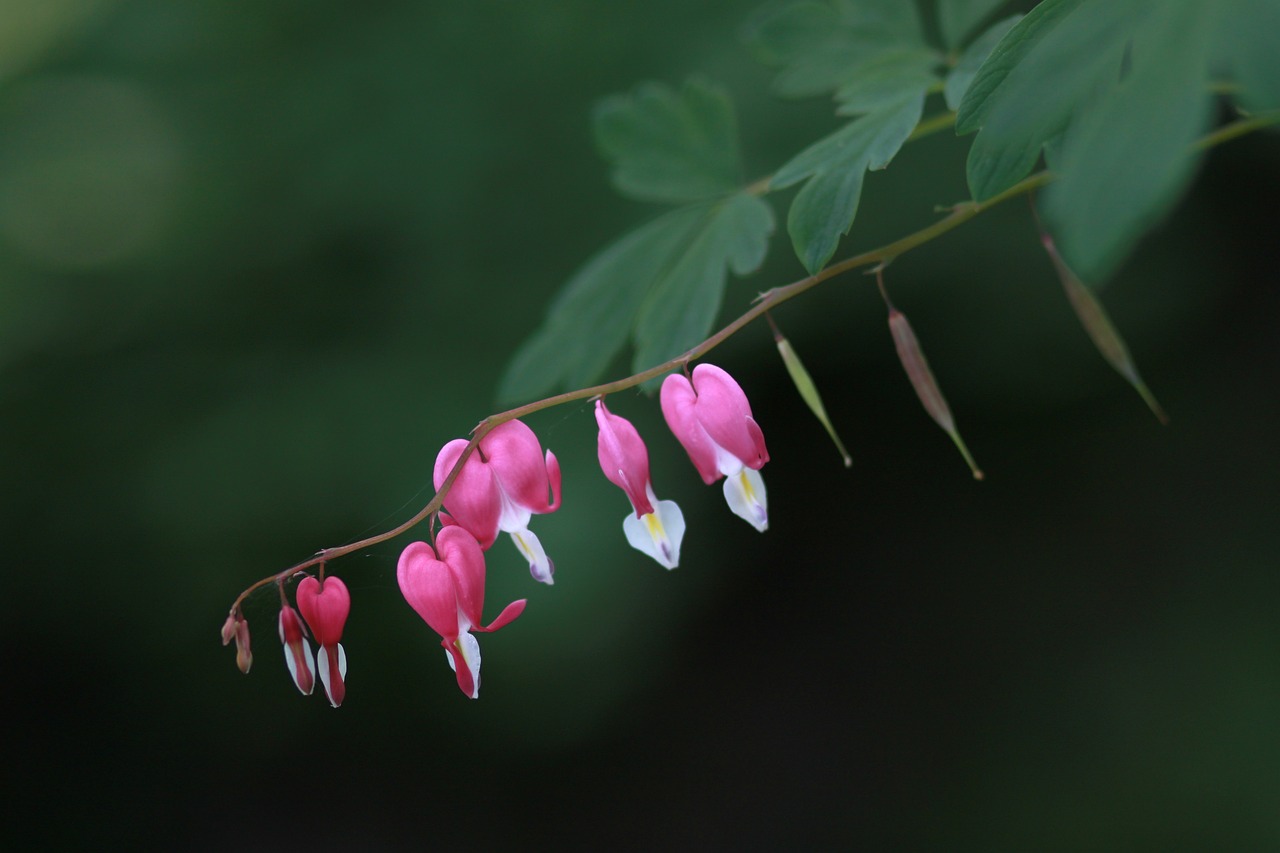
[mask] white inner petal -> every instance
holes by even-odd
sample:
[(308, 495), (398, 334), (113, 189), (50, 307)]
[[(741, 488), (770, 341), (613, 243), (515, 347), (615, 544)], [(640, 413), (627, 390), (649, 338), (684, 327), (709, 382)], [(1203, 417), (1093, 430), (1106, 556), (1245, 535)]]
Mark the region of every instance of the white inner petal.
[(726, 477), (723, 488), (726, 501), (732, 512), (745, 520), (762, 533), (768, 528), (767, 496), (763, 480), (759, 472), (750, 468), (743, 467), (736, 476)]
[(675, 501), (652, 501), (655, 511), (637, 518), (633, 512), (624, 517), (623, 527), (628, 543), (634, 548), (651, 557), (668, 570), (678, 567), (680, 547), (685, 530), (685, 522), (681, 511)]

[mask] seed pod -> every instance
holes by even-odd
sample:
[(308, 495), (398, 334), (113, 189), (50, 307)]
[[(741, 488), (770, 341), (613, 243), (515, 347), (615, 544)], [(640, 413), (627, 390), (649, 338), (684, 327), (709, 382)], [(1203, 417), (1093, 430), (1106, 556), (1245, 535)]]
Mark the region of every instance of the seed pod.
[(906, 317), (894, 307), (890, 307), (889, 324), (899, 358), (918, 396), (927, 412), (950, 436), (970, 468), (974, 479), (983, 480), (984, 474), (977, 466), (966, 445), (956, 429), (953, 416)]
[(852, 460), (830, 421), (815, 383), (787, 339), (779, 333), (774, 333), (777, 347), (791, 378), (802, 398), (825, 429), (841, 455), (846, 468), (851, 467)]
[(1140, 376), (1124, 341), (1110, 320), (1104, 308), (1090, 290), (1067, 266), (1057, 250), (1053, 240), (1047, 233), (1042, 233), (1042, 242), (1060, 278), (1067, 296), (1080, 322), (1102, 356), (1140, 395), (1149, 408), (1163, 425), (1169, 423), (1167, 415)]

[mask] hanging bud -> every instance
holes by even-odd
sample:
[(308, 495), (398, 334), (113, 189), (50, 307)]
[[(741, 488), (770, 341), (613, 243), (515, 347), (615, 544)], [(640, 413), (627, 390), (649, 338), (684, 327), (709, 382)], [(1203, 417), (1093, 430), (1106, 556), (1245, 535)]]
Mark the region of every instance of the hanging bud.
[(1139, 374), (1125, 343), (1111, 322), (1104, 308), (1089, 289), (1064, 262), (1051, 236), (1042, 230), (1040, 239), (1058, 274), (1068, 298), (1080, 322), (1102, 356), (1139, 394), (1152, 412), (1162, 424), (1168, 424), (1168, 417)]
[(247, 623), (240, 611), (236, 610), (229, 615), (223, 625), (221, 631), (222, 642), (224, 646), (228, 645), (233, 639), (236, 644), (236, 662), (238, 667), (243, 673), (248, 674), (252, 664), (252, 655), (250, 645), (250, 636)]
[(917, 339), (906, 317), (890, 304), (889, 325), (898, 355), (911, 382), (927, 412), (950, 436), (969, 466), (975, 479), (982, 480), (984, 473), (979, 469), (955, 426), (950, 409), (938, 386)]
[[(776, 345), (788, 372), (803, 400), (825, 429), (841, 455), (846, 468), (851, 467), (852, 460), (830, 421), (819, 393), (813, 380), (789, 342), (774, 325), (774, 332)], [(772, 326), (773, 321), (769, 318)]]

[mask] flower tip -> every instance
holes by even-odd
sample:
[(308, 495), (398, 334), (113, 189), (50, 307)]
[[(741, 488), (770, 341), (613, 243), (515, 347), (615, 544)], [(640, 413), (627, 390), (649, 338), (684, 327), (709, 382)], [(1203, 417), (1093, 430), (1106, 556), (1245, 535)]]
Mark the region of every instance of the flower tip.
[(220, 634), (223, 647), (228, 646), (235, 636), (237, 620), (234, 614), (230, 614), (222, 625)]

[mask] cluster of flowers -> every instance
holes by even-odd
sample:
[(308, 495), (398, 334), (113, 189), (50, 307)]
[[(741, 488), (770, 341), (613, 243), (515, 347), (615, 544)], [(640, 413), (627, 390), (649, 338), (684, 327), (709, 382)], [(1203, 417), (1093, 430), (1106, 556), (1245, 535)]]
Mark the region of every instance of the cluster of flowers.
[[(528, 524), (533, 515), (553, 512), (560, 507), (561, 473), (554, 453), (544, 452), (532, 430), (517, 419), (496, 426), (480, 440), (455, 477), (439, 516), (443, 527), (430, 544), (420, 541), (409, 544), (399, 557), (397, 580), (405, 600), (439, 636), (462, 693), (473, 699), (479, 694), (481, 656), (474, 632), (492, 632), (510, 623), (524, 611), (526, 599), (511, 602), (486, 626), (482, 619), (485, 577), (485, 553), (503, 532), (508, 533), (538, 582), (553, 584), (554, 565)], [(762, 433), (739, 384), (718, 366), (700, 363), (690, 377), (669, 374), (661, 388), (660, 401), (665, 420), (707, 485), (724, 478), (724, 492), (729, 508), (761, 532), (768, 527), (766, 492), (759, 470), (769, 459)], [(668, 569), (676, 569), (686, 522), (676, 502), (658, 499), (651, 483), (647, 448), (633, 424), (608, 410), (603, 399), (595, 401), (599, 461), (605, 477), (624, 491), (633, 508), (622, 523), (627, 542)], [(301, 693), (311, 694), (318, 673), (332, 706), (339, 707), (345, 694), (346, 657), (340, 640), (351, 602), (344, 582), (323, 572), (320, 579), (308, 576), (297, 585), (296, 599), (301, 616), (283, 599), (278, 628), (291, 676)], [(237, 610), (223, 626), (223, 645), (235, 640), (239, 667), (247, 673), (251, 658), (247, 624)], [(456, 439), (443, 446), (434, 465), (434, 485), (439, 490), (469, 445), (466, 439)], [(313, 659), (303, 621), (322, 652)]]

